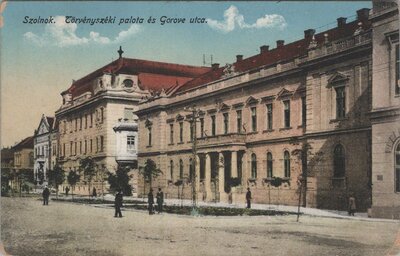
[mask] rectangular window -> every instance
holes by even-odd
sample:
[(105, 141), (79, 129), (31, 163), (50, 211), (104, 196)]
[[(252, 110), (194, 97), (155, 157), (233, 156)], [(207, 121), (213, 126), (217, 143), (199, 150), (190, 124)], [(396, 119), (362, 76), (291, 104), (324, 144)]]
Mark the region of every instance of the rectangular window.
[(73, 143), (74, 142), (70, 141), (70, 156), (74, 155), (73, 154), (72, 150), (73, 148)]
[(396, 52), (395, 50), (396, 56), (396, 69), (395, 73), (396, 79), (395, 83), (396, 85), (396, 91), (395, 89), (396, 94), (400, 94), (400, 55), (399, 44), (397, 44), (396, 47)]
[(100, 108), (100, 123), (103, 123), (104, 119), (104, 108)]
[(93, 139), (90, 139), (90, 151), (92, 154), (93, 150)]
[(204, 118), (200, 118), (200, 136), (203, 137), (204, 137)]
[(345, 88), (344, 86), (342, 87), (338, 87), (334, 90), (336, 90), (336, 117), (337, 119), (341, 119), (345, 117), (346, 110), (345, 105), (345, 96), (346, 98), (345, 92)]
[(70, 129), (70, 133), (74, 132), (73, 131), (73, 122), (74, 121), (70, 120), (70, 126), (69, 124)]
[(79, 153), (82, 154), (82, 141), (79, 141)]
[(273, 108), (272, 103), (266, 105), (267, 113), (267, 130), (272, 130), (273, 128)]
[(88, 125), (88, 118), (86, 113), (85, 116), (85, 124), (84, 128), (87, 129)]
[(62, 122), (64, 123), (64, 135), (67, 131), (67, 122), (66, 121)]
[(75, 133), (77, 131), (78, 125), (78, 120), (79, 119), (75, 118)]
[(91, 128), (93, 124), (93, 113), (91, 113), (90, 116), (90, 123), (89, 127)]
[(214, 136), (216, 135), (216, 117), (217, 116), (213, 115), (211, 117), (211, 135)]
[(284, 126), (285, 128), (289, 128), (290, 126), (290, 100), (285, 100), (287, 101), (283, 101), (284, 107)]
[(75, 142), (74, 145), (74, 155), (77, 155), (77, 142)]
[(102, 136), (100, 136), (100, 152), (104, 152), (104, 137)]
[(256, 132), (257, 130), (257, 114), (256, 107), (252, 107), (251, 110), (251, 118), (252, 128), (252, 132)]
[(170, 124), (170, 144), (173, 144), (174, 142), (174, 128), (173, 124)]
[(134, 151), (135, 149), (135, 136), (127, 136), (127, 150), (130, 151)]
[(237, 119), (237, 133), (241, 133), (242, 131), (242, 110), (238, 110), (236, 111)]
[(228, 134), (229, 130), (229, 114), (227, 113), (223, 113), (224, 125), (224, 134)]
[(66, 152), (66, 143), (63, 143), (63, 156), (65, 156)]
[(85, 140), (84, 143), (84, 154), (87, 154), (87, 140)]
[(79, 120), (79, 130), (82, 130), (82, 117), (80, 117)]
[(179, 132), (179, 140), (181, 144), (183, 141), (183, 122), (180, 122), (179, 125), (180, 130), (179, 128), (180, 131)]
[(306, 114), (307, 116), (306, 110), (307, 112), (306, 105), (306, 97), (302, 97), (301, 99), (302, 109), (302, 126), (305, 127), (306, 125), (306, 116), (307, 118)]
[(97, 136), (96, 139), (96, 153), (99, 152), (99, 141)]
[(151, 146), (152, 142), (152, 128), (150, 125), (148, 128), (148, 146)]

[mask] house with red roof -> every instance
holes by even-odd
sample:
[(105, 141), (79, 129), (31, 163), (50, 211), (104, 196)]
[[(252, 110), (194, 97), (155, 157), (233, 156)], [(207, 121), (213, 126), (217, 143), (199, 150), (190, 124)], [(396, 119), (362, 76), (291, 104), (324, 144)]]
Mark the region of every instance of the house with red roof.
[[(120, 47), (118, 59), (73, 82), (70, 87), (61, 93), (63, 102), (56, 112), (56, 117), (58, 125), (59, 139), (58, 162), (66, 172), (81, 170), (80, 161), (88, 157), (94, 160), (96, 170), (104, 172), (116, 170), (118, 164), (128, 165), (137, 167), (137, 117), (134, 113), (138, 108), (139, 102), (158, 95), (165, 95), (191, 80), (208, 72), (211, 68), (127, 58), (122, 57), (123, 52)], [(75, 193), (86, 194), (90, 192), (83, 179), (76, 187)], [(103, 178), (95, 177), (94, 186), (100, 194), (103, 190)], [(64, 189), (67, 183), (61, 188)]]
[[(316, 33), (315, 29), (305, 29), (303, 38), (286, 44), (282, 39), (277, 40), (274, 48), (262, 45), (258, 54), (245, 58), (238, 53), (236, 61), (221, 67), (216, 63), (205, 73), (140, 102), (139, 110), (135, 112), (139, 119), (139, 165), (143, 165), (147, 159), (152, 159), (164, 174), (152, 182), (154, 189), (161, 187), (168, 198), (183, 198), (209, 202), (214, 201), (244, 204), (247, 188), (252, 192), (252, 201), (256, 203), (298, 205), (329, 209), (346, 210), (350, 193), (357, 198), (357, 206), (360, 211), (371, 207), (371, 160), (370, 139), (371, 124), (368, 115), (371, 104), (371, 71), (372, 53), (371, 26), (368, 9), (359, 9), (355, 20), (349, 21), (342, 17), (338, 18), (336, 27)], [(150, 187), (142, 182), (139, 186), (139, 194), (146, 194)]]

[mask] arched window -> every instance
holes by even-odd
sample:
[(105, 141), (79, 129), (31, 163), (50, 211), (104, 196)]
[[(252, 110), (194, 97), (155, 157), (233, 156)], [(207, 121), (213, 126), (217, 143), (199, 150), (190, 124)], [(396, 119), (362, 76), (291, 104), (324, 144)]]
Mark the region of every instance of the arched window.
[(268, 178), (273, 177), (273, 166), (272, 155), (269, 151), (267, 154), (267, 176)]
[(334, 177), (338, 178), (339, 177), (344, 177), (345, 175), (345, 155), (343, 146), (340, 144), (338, 144), (334, 149)]
[(396, 185), (396, 192), (400, 192), (400, 142), (397, 146), (395, 154), (395, 165), (396, 177), (395, 175), (396, 181), (395, 179)]
[(290, 177), (290, 155), (288, 151), (285, 151), (284, 154), (284, 173), (285, 177)]
[(173, 160), (170, 160), (170, 180), (173, 180), (174, 176), (174, 165)]
[(256, 154), (253, 153), (251, 156), (251, 178), (255, 178), (253, 179), (257, 178), (257, 163)]
[(179, 169), (180, 167), (179, 174), (179, 178), (182, 179), (183, 179), (183, 170), (184, 172), (183, 167), (183, 163), (182, 159), (180, 159), (179, 164)]

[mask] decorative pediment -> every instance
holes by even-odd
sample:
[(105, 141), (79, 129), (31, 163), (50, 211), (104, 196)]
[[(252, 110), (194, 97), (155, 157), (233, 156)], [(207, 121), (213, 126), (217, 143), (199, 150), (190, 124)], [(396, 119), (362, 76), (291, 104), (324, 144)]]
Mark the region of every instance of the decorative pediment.
[(239, 109), (243, 107), (244, 105), (245, 104), (241, 102), (239, 103), (233, 104), (233, 106), (235, 109)]
[(256, 99), (252, 96), (250, 96), (246, 101), (246, 105), (253, 105), (258, 103), (258, 100)]
[(154, 124), (148, 119), (146, 119), (145, 124), (146, 127), (152, 126)]
[(206, 113), (211, 114), (215, 113), (218, 111), (215, 109), (210, 109), (206, 111), (208, 112)]
[(283, 98), (287, 98), (292, 96), (294, 92), (292, 91), (290, 91), (284, 88), (283, 87), (277, 95), (277, 98), (281, 99)]
[(344, 74), (339, 72), (335, 72), (328, 80), (328, 86), (335, 86), (339, 84), (341, 85), (347, 82), (349, 78), (349, 77)]
[(47, 121), (47, 118), (43, 115), (41, 119), (40, 123), (37, 130), (36, 131), (36, 135), (46, 134), (46, 133), (50, 132), (50, 125)]
[(226, 111), (230, 110), (230, 106), (226, 105), (228, 104), (222, 103), (220, 105), (220, 111)]
[(271, 102), (277, 97), (273, 95), (269, 95), (271, 96), (266, 96), (261, 98), (261, 102), (264, 103)]
[(183, 120), (184, 118), (185, 117), (180, 114), (179, 113), (176, 117), (176, 120), (179, 121)]

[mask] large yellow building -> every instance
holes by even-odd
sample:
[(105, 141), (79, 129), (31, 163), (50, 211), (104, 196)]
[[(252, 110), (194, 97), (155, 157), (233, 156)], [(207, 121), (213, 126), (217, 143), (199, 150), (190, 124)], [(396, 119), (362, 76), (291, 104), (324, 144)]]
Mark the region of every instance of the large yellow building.
[[(163, 173), (152, 185), (162, 187), (168, 198), (184, 197), (188, 199), (193, 197), (193, 190), (197, 200), (245, 203), (246, 188), (252, 190), (253, 202), (296, 205), (300, 198), (303, 205), (314, 207), (346, 210), (348, 196), (354, 193), (360, 211), (371, 207), (371, 126), (368, 115), (371, 104), (371, 61), (372, 47), (369, 9), (360, 9), (354, 21), (347, 22), (346, 18), (338, 18), (337, 27), (316, 34), (314, 29), (304, 30), (304, 38), (286, 45), (283, 40), (277, 40), (276, 47), (261, 46), (259, 54), (246, 58), (238, 54), (234, 62), (223, 67), (214, 64), (210, 71), (199, 77), (187, 82), (164, 95), (158, 95), (140, 104), (137, 113), (139, 120), (139, 165), (143, 165), (147, 159), (152, 159)], [(140, 192), (145, 193), (143, 183)], [(273, 186), (280, 181), (282, 186)]]

